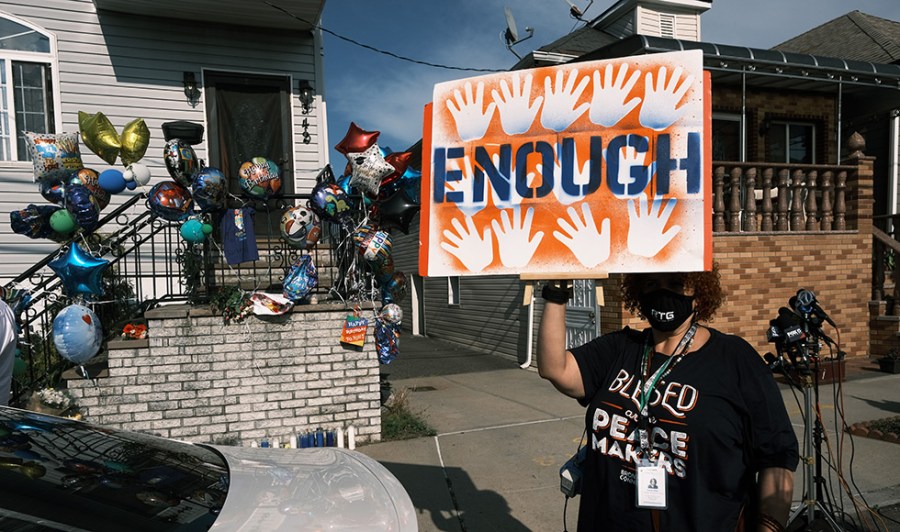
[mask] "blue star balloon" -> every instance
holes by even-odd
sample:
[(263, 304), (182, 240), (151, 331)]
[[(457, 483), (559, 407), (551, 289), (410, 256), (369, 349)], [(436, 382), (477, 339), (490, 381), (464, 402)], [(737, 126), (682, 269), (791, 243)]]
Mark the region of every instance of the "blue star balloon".
[(62, 281), (65, 293), (70, 298), (78, 295), (91, 296), (99, 296), (103, 294), (102, 283), (102, 276), (104, 271), (109, 264), (108, 260), (93, 257), (85, 252), (73, 241), (69, 247), (68, 251), (48, 264)]

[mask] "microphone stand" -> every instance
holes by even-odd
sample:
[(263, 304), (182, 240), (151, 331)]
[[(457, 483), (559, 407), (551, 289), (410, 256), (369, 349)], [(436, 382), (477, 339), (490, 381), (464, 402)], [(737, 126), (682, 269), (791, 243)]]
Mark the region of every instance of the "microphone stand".
[[(817, 332), (809, 327), (810, 313), (804, 313), (802, 323), (805, 338), (800, 346), (802, 365), (797, 368), (800, 385), (804, 398), (804, 450), (800, 460), (804, 471), (804, 490), (802, 504), (792, 511), (787, 523), (786, 531), (810, 531), (823, 532), (828, 530), (821, 521), (816, 519), (817, 514), (821, 516), (833, 532), (845, 532), (823, 504), (825, 479), (822, 475), (822, 460), (821, 449), (824, 431), (817, 414), (819, 407), (818, 372), (819, 366), (819, 348)], [(802, 517), (806, 517), (803, 522), (798, 521)]]

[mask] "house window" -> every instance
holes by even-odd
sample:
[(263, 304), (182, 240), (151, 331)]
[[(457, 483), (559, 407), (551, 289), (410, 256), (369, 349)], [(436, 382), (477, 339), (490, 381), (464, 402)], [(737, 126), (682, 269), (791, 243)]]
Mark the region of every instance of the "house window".
[(26, 149), (24, 132), (55, 133), (55, 118), (53, 80), (55, 60), (55, 43), (51, 36), (25, 23), (0, 15), (0, 161), (26, 161), (31, 159)]
[(815, 142), (816, 130), (815, 125), (808, 123), (772, 121), (768, 126), (767, 137), (767, 152), (771, 162), (805, 164), (815, 164)]
[(718, 161), (736, 161), (743, 162), (744, 130), (742, 124), (741, 115), (728, 113), (714, 113), (712, 119), (712, 140), (713, 160)]
[(460, 292), (459, 277), (448, 277), (448, 305), (460, 305)]

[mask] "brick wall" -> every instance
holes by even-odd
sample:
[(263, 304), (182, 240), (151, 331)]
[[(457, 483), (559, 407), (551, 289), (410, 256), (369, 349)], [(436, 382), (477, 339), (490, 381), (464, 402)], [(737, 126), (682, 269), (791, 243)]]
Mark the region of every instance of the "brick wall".
[[(789, 92), (748, 88), (746, 92), (746, 109), (747, 161), (771, 161), (766, 152), (766, 131), (761, 128), (765, 119), (785, 121), (807, 122), (816, 124), (816, 164), (833, 164), (835, 160), (835, 150), (834, 133), (836, 98), (831, 94)], [(712, 102), (713, 112), (726, 112), (739, 114), (741, 110), (742, 98), (740, 86), (714, 85), (712, 93)]]
[(252, 316), (240, 324), (224, 325), (220, 316), (213, 316), (208, 310), (184, 306), (160, 308), (147, 313), (149, 336), (147, 341), (115, 342), (118, 348), (108, 350), (108, 376), (97, 379), (97, 386), (84, 379), (69, 380), (68, 387), (90, 421), (127, 430), (144, 431), (187, 441), (212, 442), (226, 438), (237, 438), (243, 446), (264, 438), (286, 440), (289, 435), (313, 430), (355, 427), (358, 443), (381, 441), (379, 365), (371, 335), (362, 351), (345, 348), (338, 341), (347, 310), (341, 305), (321, 305), (298, 306), (289, 314), (264, 320)]
[[(858, 171), (847, 178), (847, 231), (813, 232), (715, 233), (713, 237), (713, 260), (719, 264), (722, 282), (727, 299), (710, 325), (724, 332), (740, 335), (762, 354), (773, 349), (766, 341), (765, 332), (769, 321), (777, 316), (779, 307), (788, 306), (789, 299), (801, 288), (812, 290), (840, 329), (841, 348), (850, 357), (885, 354), (880, 349), (887, 344), (896, 345), (896, 324), (891, 332), (876, 334), (870, 347), (870, 303), (872, 287), (872, 217), (873, 207), (872, 184), (872, 158), (859, 156), (844, 164), (858, 164)], [(614, 275), (602, 283), (605, 289), (605, 306), (600, 310), (602, 333), (614, 331), (626, 325), (642, 328), (648, 326), (623, 309), (619, 291), (620, 276)], [(836, 331), (826, 327), (826, 333), (837, 341)], [(877, 308), (872, 310), (873, 322), (879, 314)]]

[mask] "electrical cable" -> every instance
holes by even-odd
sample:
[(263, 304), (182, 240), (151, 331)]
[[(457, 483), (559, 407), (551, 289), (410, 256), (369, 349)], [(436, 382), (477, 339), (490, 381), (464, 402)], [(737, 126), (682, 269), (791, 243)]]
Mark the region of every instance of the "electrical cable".
[(337, 38), (363, 48), (404, 61), (431, 67), (440, 68), (451, 70), (475, 72), (495, 73), (506, 71), (503, 69), (488, 69), (464, 67), (454, 66), (428, 62), (411, 58), (365, 44), (339, 34), (326, 28), (319, 24), (314, 23), (302, 18), (279, 6), (265, 0), (260, 0), (264, 3), (278, 10), (295, 19), (323, 32), (327, 33)]

